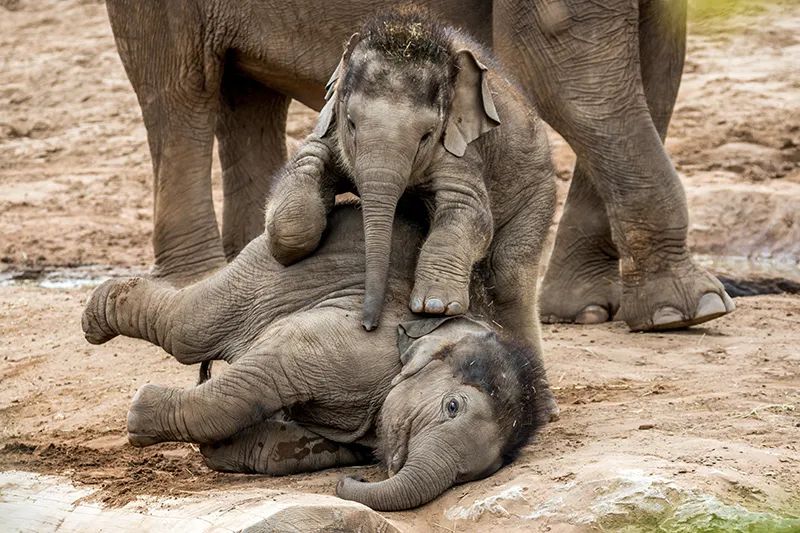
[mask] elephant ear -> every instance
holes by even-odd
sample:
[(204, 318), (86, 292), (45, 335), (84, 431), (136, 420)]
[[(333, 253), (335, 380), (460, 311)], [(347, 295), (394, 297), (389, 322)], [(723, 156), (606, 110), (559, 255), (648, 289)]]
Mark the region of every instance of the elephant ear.
[(326, 93), (325, 97), (326, 103), (320, 112), (317, 123), (313, 131), (316, 136), (321, 138), (326, 136), (334, 119), (338, 85), (353, 49), (358, 41), (359, 33), (354, 33), (349, 39), (342, 56), (336, 68), (325, 86)]
[(464, 49), (457, 52), (456, 57), (458, 72), (456, 76), (454, 94), (444, 135), (444, 146), (449, 152), (458, 157), (463, 157), (468, 144), (500, 124), (500, 120), (489, 87), (487, 75), (488, 68), (476, 59), (471, 51)]
[(425, 318), (404, 322), (398, 325), (398, 335), (397, 342), (402, 368), (400, 373), (392, 381), (393, 386), (418, 372), (433, 360), (434, 355), (439, 351), (440, 340), (432, 337), (424, 338), (444, 323), (457, 317), (451, 316)]
[(431, 317), (404, 322), (398, 325), (398, 333), (397, 344), (402, 365), (401, 372), (391, 381), (393, 386), (417, 373), (430, 363), (447, 345), (451, 344), (453, 340), (442, 335), (430, 335), (442, 325), (452, 320), (466, 321), (477, 325), (491, 333), (490, 328), (484, 323), (463, 315)]

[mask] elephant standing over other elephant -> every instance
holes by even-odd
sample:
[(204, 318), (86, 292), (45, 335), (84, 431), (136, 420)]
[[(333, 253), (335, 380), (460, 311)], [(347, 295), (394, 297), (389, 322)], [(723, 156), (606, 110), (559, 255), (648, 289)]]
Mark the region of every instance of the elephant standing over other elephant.
[(361, 198), (366, 236), (366, 291), (362, 321), (368, 331), (376, 327), (384, 301), (395, 207), (404, 191), (424, 198), (429, 211), (430, 231), (420, 251), (409, 306), (413, 312), (452, 315), (464, 313), (469, 308), (469, 285), (474, 264), (485, 258), (495, 318), (501, 326), (539, 346), (536, 290), (539, 260), (555, 206), (555, 179), (545, 129), (529, 102), (486, 51), (463, 32), (431, 21), (430, 12), (408, 6), (377, 15), (352, 36), (330, 81), (328, 99), (316, 129), (278, 177), (268, 203), (266, 219), (272, 254), (285, 265), (313, 253), (321, 238), (336, 194), (353, 191)]
[[(700, 323), (733, 311), (734, 305), (717, 279), (693, 262), (687, 246), (688, 215), (684, 190), (663, 146), (680, 82), (685, 52), (686, 0), (544, 0), (417, 0), (442, 19), (469, 31), (482, 43), (490, 47), (535, 102), (542, 117), (564, 137), (577, 154), (577, 164), (542, 290), (541, 313), (544, 320), (589, 323), (621, 318), (634, 330), (672, 329)], [(156, 0), (107, 0), (108, 12), (120, 56), (142, 108), (154, 170), (154, 275), (179, 283), (217, 269), (263, 231), (263, 207), (271, 177), (286, 160), (285, 129), (289, 101), (293, 98), (315, 109), (323, 108), (326, 80), (340, 58), (340, 45), (369, 15), (396, 2), (385, 0)], [(222, 240), (216, 223), (210, 184), (211, 153), (215, 135), (218, 140), (224, 191)]]
[(460, 316), (418, 318), (405, 306), (414, 284), (414, 263), (427, 229), (417, 222), (424, 213), (422, 206), (408, 207), (404, 200), (398, 208), (388, 280), (388, 297), (382, 324), (370, 334), (360, 326), (359, 312), (364, 294), (365, 248), (361, 213), (353, 206), (338, 206), (329, 217), (328, 235), (314, 255), (285, 268), (267, 253), (268, 234), (252, 241), (231, 264), (205, 280), (178, 290), (167, 284), (143, 278), (107, 281), (95, 290), (84, 312), (82, 324), (87, 340), (98, 345), (120, 335), (142, 338), (160, 346), (185, 365), (222, 358), (231, 366), (203, 384), (189, 389), (144, 384), (133, 399), (127, 422), (130, 443), (141, 447), (164, 441), (198, 442), (209, 466), (224, 471), (286, 474), (367, 462), (372, 448), (388, 469), (390, 478), (373, 484), (345, 477), (338, 485), (337, 494), (381, 510), (400, 510), (424, 504), (452, 485), (490, 475), (513, 457), (546, 421), (548, 403), (544, 372), (538, 352), (494, 330), (492, 308), (485, 299), (485, 287), (474, 283), (469, 313)]

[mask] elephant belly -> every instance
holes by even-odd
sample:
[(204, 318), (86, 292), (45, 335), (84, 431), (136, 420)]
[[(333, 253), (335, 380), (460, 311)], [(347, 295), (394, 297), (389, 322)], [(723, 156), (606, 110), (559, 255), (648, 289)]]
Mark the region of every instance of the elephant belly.
[(371, 431), (394, 377), (400, 370), (399, 354), (396, 347), (397, 323), (408, 312), (390, 308), (385, 321), (376, 331), (368, 332), (361, 326), (359, 308), (362, 296), (349, 294), (328, 299), (307, 310), (291, 314), (273, 323), (263, 333), (257, 351), (279, 355), (281, 372), (300, 388), (308, 400), (289, 408), (287, 414), (292, 420), (333, 441), (345, 443), (360, 441)]

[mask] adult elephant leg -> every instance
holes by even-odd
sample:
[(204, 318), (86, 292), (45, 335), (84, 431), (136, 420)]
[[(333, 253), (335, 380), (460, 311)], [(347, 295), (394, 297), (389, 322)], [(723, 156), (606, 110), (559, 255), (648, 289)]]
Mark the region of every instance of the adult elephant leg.
[[(650, 115), (663, 145), (676, 101), (683, 69), (686, 47), (686, 28), (687, 0), (672, 2), (660, 0), (639, 0), (639, 33), (640, 65), (643, 88)], [(684, 286), (678, 289), (686, 305), (682, 307), (667, 304), (659, 309), (654, 316), (652, 329), (673, 329), (701, 323), (731, 312), (735, 309), (735, 304), (715, 277), (689, 260), (682, 268), (675, 268), (675, 272), (689, 272), (690, 276)], [(635, 288), (634, 294), (644, 294), (645, 298), (627, 298), (629, 306), (620, 308), (619, 318), (625, 320), (630, 324), (648, 311), (636, 303), (667, 291), (670, 277), (653, 277)]]
[(599, 323), (611, 320), (619, 307), (621, 288), (619, 269), (619, 256), (611, 236), (611, 228), (603, 201), (588, 176), (585, 163), (579, 160), (576, 165), (569, 191), (558, 227), (553, 250), (542, 286), (540, 309), (542, 321), (548, 323), (565, 322), (583, 324)]
[(224, 199), (222, 233), (224, 252), (230, 262), (250, 241), (264, 231), (264, 204), (269, 191), (271, 178), (286, 161), (285, 126), (290, 98), (234, 73), (226, 73), (222, 83), (220, 112), (216, 130), (222, 173)]
[(187, 23), (199, 16), (188, 4), (172, 5), (162, 1), (143, 4), (124, 0), (108, 0), (107, 7), (119, 53), (142, 109), (154, 171), (154, 226), (153, 241), (155, 260), (152, 275), (180, 285), (201, 276), (224, 264), (224, 256), (212, 202), (210, 176), (211, 159), (221, 59), (205, 46), (200, 30), (204, 25)]
[(372, 455), (369, 449), (356, 445), (347, 445), (335, 442), (320, 436), (293, 422), (270, 419), (246, 429), (224, 441), (201, 445), (200, 450), (208, 466), (217, 471), (282, 475), (315, 471), (340, 466), (348, 466), (367, 463), (371, 460)]
[(667, 2), (663, 0), (640, 0), (639, 27), (640, 66), (644, 92), (652, 120), (663, 143), (665, 139), (677, 97), (683, 70), (686, 47), (686, 0)]
[[(619, 253), (622, 293), (618, 315), (634, 330), (666, 329), (698, 323), (731, 311), (733, 305), (718, 281), (693, 263), (686, 246), (688, 222), (685, 194), (653, 123), (645, 96), (639, 64), (639, 11), (630, 1), (618, 0), (600, 3), (577, 0), (538, 3), (500, 2), (495, 6), (495, 36), (501, 56), (510, 57), (510, 49), (523, 50), (518, 60), (524, 84), (533, 88), (545, 119), (563, 135), (585, 163), (591, 180), (606, 208), (613, 241)], [(557, 3), (560, 16), (554, 18), (552, 6)], [(523, 49), (514, 41), (521, 38), (527, 40)], [(543, 76), (531, 76), (533, 72), (548, 73)]]
[(188, 389), (166, 387), (150, 384), (142, 386), (135, 395), (128, 413), (127, 424), (129, 442), (135, 446), (146, 446), (166, 441), (178, 441), (202, 443), (213, 443), (229, 438), (244, 429), (269, 418), (282, 409), (309, 399), (294, 388), (283, 368), (281, 358), (261, 354), (241, 357), (221, 374), (198, 386)]

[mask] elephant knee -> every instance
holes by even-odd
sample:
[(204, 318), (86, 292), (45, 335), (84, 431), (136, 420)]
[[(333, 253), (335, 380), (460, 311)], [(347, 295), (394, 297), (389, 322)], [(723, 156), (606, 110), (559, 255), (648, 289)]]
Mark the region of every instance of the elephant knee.
[(159, 417), (168, 407), (171, 397), (172, 389), (151, 384), (147, 384), (139, 388), (133, 399), (127, 415), (127, 423), (128, 439), (131, 445), (139, 447), (149, 446), (164, 441)]
[(318, 246), (326, 225), (326, 212), (320, 198), (315, 196), (302, 195), (292, 195), (291, 197), (278, 199), (271, 204), (267, 212), (265, 225), (267, 232), (270, 252), (277, 261), (286, 266), (298, 261), (313, 252)]

